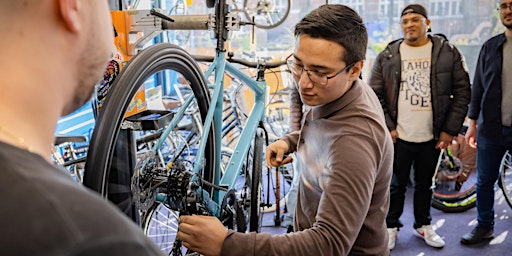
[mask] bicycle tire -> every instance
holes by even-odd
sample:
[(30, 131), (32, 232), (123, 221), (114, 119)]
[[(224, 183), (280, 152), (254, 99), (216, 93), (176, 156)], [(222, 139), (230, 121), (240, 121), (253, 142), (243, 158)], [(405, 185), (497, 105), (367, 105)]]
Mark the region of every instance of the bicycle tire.
[[(131, 100), (146, 80), (161, 71), (166, 70), (173, 70), (180, 73), (188, 82), (202, 120), (204, 120), (210, 103), (210, 97), (203, 74), (194, 59), (185, 51), (181, 48), (171, 44), (164, 43), (152, 46), (142, 51), (133, 58), (123, 70), (112, 86), (111, 90), (100, 112), (90, 144), (85, 168), (84, 185), (96, 191), (102, 196), (108, 199), (118, 206), (121, 210), (135, 221), (140, 223), (140, 217), (139, 213), (132, 203), (131, 178), (137, 160), (133, 154), (128, 154), (128, 159), (118, 159), (117, 150), (121, 148), (134, 147), (133, 140), (124, 138), (126, 132), (121, 132), (121, 126)], [(215, 163), (216, 148), (213, 139), (208, 139), (205, 151), (204, 160), (203, 179), (212, 182)], [(208, 138), (213, 138), (214, 127), (211, 127)]]
[[(256, 27), (264, 29), (271, 29), (279, 26), (285, 21), (289, 14), (291, 6), (291, 0), (248, 0), (244, 0), (243, 5), (244, 14), (247, 20), (251, 21), (254, 15), (254, 22)], [(256, 13), (252, 15), (252, 10), (256, 9), (261, 2), (264, 2), (265, 9), (270, 8), (272, 9), (276, 6), (267, 6), (267, 4), (271, 3), (275, 5), (276, 1), (285, 4), (284, 12), (280, 12), (275, 10), (265, 10), (262, 15), (262, 11), (256, 11)], [(274, 21), (273, 17), (276, 17), (275, 21)], [(254, 3), (257, 6), (253, 7)], [(270, 15), (266, 17), (263, 16)], [(268, 20), (269, 18), (271, 21)], [(266, 21), (261, 20), (266, 20)]]
[[(457, 138), (457, 142), (450, 147), (453, 153), (454, 162), (456, 162), (460, 169), (460, 171), (455, 173), (448, 170), (448, 166), (441, 161), (436, 170), (436, 186), (433, 191), (432, 206), (437, 209), (446, 212), (462, 212), (467, 210), (476, 206), (476, 150), (465, 143), (464, 135), (459, 135)], [(457, 182), (461, 177), (463, 181), (459, 183), (459, 187), (457, 189)], [(464, 178), (460, 175), (465, 175), (465, 178)]]
[(255, 137), (254, 142), (252, 171), (251, 176), (250, 203), (249, 226), (249, 231), (261, 232), (262, 215), (261, 210), (262, 187), (261, 180), (263, 164), (263, 150), (264, 138), (261, 129), (257, 129)]
[(503, 195), (506, 201), (511, 208), (512, 208), (512, 156), (508, 150), (504, 155), (501, 162), (500, 167), (500, 176), (499, 183), (501, 190), (502, 188)]
[(476, 206), (476, 191), (472, 192), (467, 198), (457, 201), (452, 202), (448, 202), (434, 197), (432, 201), (432, 206), (436, 209), (440, 210), (447, 213), (456, 213), (463, 212), (472, 208)]

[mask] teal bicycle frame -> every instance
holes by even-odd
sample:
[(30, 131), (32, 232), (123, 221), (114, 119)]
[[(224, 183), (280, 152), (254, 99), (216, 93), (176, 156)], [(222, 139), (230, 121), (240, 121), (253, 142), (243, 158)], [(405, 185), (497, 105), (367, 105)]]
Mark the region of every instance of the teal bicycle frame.
[[(256, 65), (259, 74), (255, 79), (244, 73), (226, 59), (226, 52), (224, 47), (225, 39), (220, 36), (227, 32), (228, 27), (223, 19), (216, 19), (217, 23), (226, 25), (217, 29), (217, 43), (216, 54), (211, 64), (204, 74), (205, 78), (214, 77), (214, 83), (207, 86), (212, 90), (210, 106), (204, 122), (196, 157), (198, 161), (193, 164), (193, 181), (198, 181), (205, 163), (203, 162), (208, 136), (208, 132), (214, 125), (215, 131), (214, 138), (216, 146), (214, 184), (227, 190), (215, 189), (211, 198), (208, 192), (200, 188), (196, 191), (203, 195), (203, 203), (214, 216), (221, 217), (221, 203), (228, 190), (233, 189), (244, 163), (259, 125), (264, 119), (267, 96), (267, 87), (263, 71), (267, 68), (277, 67), (286, 63), (285, 61)], [(238, 78), (254, 92), (254, 104), (244, 126), (225, 171), (221, 175), (221, 152), (223, 109), (224, 79), (225, 71)], [(179, 112), (175, 114), (172, 120), (152, 149), (154, 154), (162, 145), (165, 139), (178, 124), (185, 114), (185, 110), (192, 103), (193, 95), (183, 103)], [(225, 0), (220, 0), (216, 7), (216, 17), (229, 17)], [(180, 28), (178, 22), (166, 24), (165, 17), (152, 11), (152, 14), (163, 19), (162, 23), (164, 27)], [(165, 194), (157, 195), (157, 201), (165, 203), (167, 199)], [(238, 60), (242, 65), (249, 62)]]

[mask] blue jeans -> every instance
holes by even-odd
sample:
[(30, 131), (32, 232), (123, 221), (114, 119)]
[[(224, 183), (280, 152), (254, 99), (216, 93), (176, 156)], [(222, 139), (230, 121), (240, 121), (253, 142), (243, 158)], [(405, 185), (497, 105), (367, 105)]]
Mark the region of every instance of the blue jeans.
[(494, 206), (495, 184), (499, 176), (499, 168), (503, 157), (506, 151), (512, 149), (512, 127), (503, 127), (501, 136), (499, 135), (493, 138), (489, 138), (480, 133), (477, 136), (477, 157), (476, 161), (477, 175), (477, 185), (476, 183), (477, 200), (476, 205), (478, 213), (477, 219), (480, 226), (487, 227), (494, 227)]

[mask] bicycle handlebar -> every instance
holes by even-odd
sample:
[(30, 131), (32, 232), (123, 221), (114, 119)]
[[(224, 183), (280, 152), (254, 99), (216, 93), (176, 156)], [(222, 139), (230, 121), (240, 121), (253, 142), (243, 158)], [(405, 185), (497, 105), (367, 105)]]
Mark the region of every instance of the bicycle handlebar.
[[(263, 65), (265, 69), (267, 69), (279, 67), (286, 64), (286, 60), (279, 61), (265, 62), (266, 61), (258, 62), (250, 61), (243, 59), (228, 57), (226, 60), (231, 63), (235, 63), (240, 64), (244, 66), (253, 68), (257, 68), (262, 65)], [(193, 55), (193, 58), (197, 61), (209, 62), (213, 62), (214, 61), (214, 57), (212, 56), (198, 55)]]

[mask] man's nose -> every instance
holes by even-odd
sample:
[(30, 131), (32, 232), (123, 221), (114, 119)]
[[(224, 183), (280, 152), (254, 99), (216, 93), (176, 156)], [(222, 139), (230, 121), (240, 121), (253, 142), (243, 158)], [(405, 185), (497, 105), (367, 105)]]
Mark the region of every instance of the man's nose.
[(303, 71), (299, 78), (298, 85), (299, 83), (299, 88), (308, 88), (313, 86), (312, 82), (309, 77), (308, 72), (305, 70), (303, 70)]

